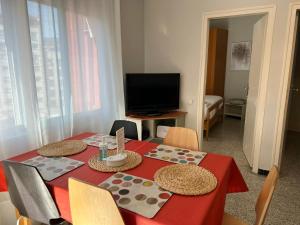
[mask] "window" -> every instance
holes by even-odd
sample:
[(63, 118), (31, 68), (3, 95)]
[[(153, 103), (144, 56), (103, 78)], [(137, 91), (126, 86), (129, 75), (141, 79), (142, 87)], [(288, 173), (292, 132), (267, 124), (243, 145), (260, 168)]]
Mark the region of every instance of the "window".
[(7, 27), (5, 27), (4, 22), (4, 17), (1, 5), (0, 3), (0, 121), (1, 125), (0, 130), (11, 128), (17, 126), (21, 124), (21, 109), (19, 103), (19, 99), (17, 89), (16, 76), (14, 68), (14, 60), (12, 51), (9, 47), (8, 38), (9, 31)]
[(60, 84), (61, 76), (63, 76), (61, 68), (61, 52), (59, 42), (60, 35), (58, 29), (57, 9), (47, 5), (38, 3), (34, 1), (28, 1), (28, 12), (30, 31), (32, 54), (33, 58), (34, 70), (39, 111), (41, 118), (49, 118), (58, 116), (62, 114), (61, 99), (60, 93), (64, 86)]
[[(35, 111), (32, 107), (38, 107), (37, 115), (39, 119), (45, 120), (53, 118), (60, 118), (75, 113), (80, 113), (92, 111), (100, 109), (100, 90), (98, 52), (93, 35), (90, 28), (88, 20), (84, 15), (78, 14), (72, 1), (60, 2), (60, 9), (53, 5), (47, 4), (48, 0), (43, 1), (27, 0), (27, 12), (30, 36), (27, 43), (23, 43), (31, 49), (27, 52), (32, 58), (32, 64), (27, 65), (22, 62), (19, 52), (29, 48), (19, 49), (20, 39), (15, 37), (20, 35), (17, 27), (22, 19), (21, 26), (27, 30), (27, 24), (26, 19), (20, 18), (11, 25), (11, 15), (14, 9), (10, 4), (10, 1), (1, 2), (0, 7), (0, 125), (0, 130), (5, 130), (18, 127), (22, 124), (24, 129), (31, 119), (29, 114), (31, 109)], [(26, 81), (22, 80), (24, 67), (33, 67), (33, 72), (29, 72), (34, 79), (30, 90), (27, 89)], [(10, 7), (10, 11), (2, 10), (1, 6)], [(27, 98), (34, 95), (32, 100), (28, 101), (24, 94), (25, 90)]]
[[(85, 110), (83, 109), (92, 110), (100, 108), (99, 82), (98, 75), (99, 74), (97, 50), (87, 19), (83, 16), (77, 14), (76, 15), (69, 10), (66, 15), (67, 27), (68, 32), (67, 32), (69, 47), (69, 57), (71, 73), (72, 94), (74, 98), (74, 112), (80, 112)], [(85, 102), (83, 99), (84, 95), (87, 98)], [(82, 79), (86, 81), (83, 84)]]
[[(59, 21), (58, 10), (51, 6), (30, 0), (28, 3), (28, 11), (33, 59), (39, 110), (42, 118), (48, 118), (55, 117), (62, 115), (66, 112), (65, 106), (69, 105), (67, 100), (71, 95), (73, 111), (77, 113), (94, 110), (100, 108), (98, 59), (96, 46), (88, 25), (88, 21), (84, 16), (67, 11), (64, 17), (64, 21)], [(67, 46), (67, 54), (62, 55), (66, 48)]]
[[(122, 77), (120, 43), (119, 19), (118, 4), (113, 1), (95, 0), (85, 1), (63, 0), (0, 0), (0, 159), (49, 143), (89, 130), (93, 132), (103, 132), (111, 126), (110, 121), (122, 115), (123, 99), (117, 97), (122, 95)], [(102, 101), (100, 105), (100, 96)]]

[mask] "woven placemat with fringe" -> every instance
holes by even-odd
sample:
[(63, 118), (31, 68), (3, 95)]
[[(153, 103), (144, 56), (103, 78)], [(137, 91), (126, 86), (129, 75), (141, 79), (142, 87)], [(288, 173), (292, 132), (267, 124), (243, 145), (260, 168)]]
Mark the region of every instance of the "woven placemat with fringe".
[(79, 153), (83, 151), (87, 148), (87, 144), (79, 140), (65, 140), (67, 141), (63, 141), (50, 144), (44, 146), (37, 150), (38, 154), (48, 157), (56, 157), (67, 156)]
[(216, 188), (217, 184), (217, 180), (213, 173), (201, 167), (194, 165), (175, 164), (177, 165), (172, 165), (160, 168), (154, 175), (154, 181), (162, 188), (171, 192), (183, 195), (203, 195), (208, 193), (212, 191)]
[[(142, 161), (142, 156), (136, 152), (124, 150), (126, 151), (123, 151), (127, 153), (127, 157), (126, 162), (124, 165), (117, 167), (111, 167), (106, 165), (106, 161), (103, 161), (99, 160), (99, 155), (97, 154), (93, 156), (89, 159), (88, 163), (89, 167), (98, 171), (103, 172), (120, 172), (124, 171), (137, 167)], [(108, 155), (112, 155), (112, 151), (107, 151), (111, 154)]]

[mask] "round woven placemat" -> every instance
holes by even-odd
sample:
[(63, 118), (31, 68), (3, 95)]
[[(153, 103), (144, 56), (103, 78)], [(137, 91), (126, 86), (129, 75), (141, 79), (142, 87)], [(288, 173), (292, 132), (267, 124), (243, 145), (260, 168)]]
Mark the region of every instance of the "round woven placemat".
[(79, 140), (66, 140), (68, 141), (63, 141), (50, 144), (46, 145), (41, 148), (37, 150), (38, 154), (48, 157), (54, 157), (67, 156), (79, 153), (86, 149), (87, 148), (87, 144)]
[(154, 176), (154, 181), (162, 188), (171, 192), (184, 195), (203, 195), (212, 191), (216, 188), (217, 184), (217, 180), (215, 176), (209, 171), (201, 167), (194, 165), (189, 165), (178, 164), (174, 165), (163, 167), (157, 171)]
[[(127, 157), (126, 162), (124, 165), (117, 167), (111, 167), (106, 165), (106, 161), (100, 161), (99, 159), (99, 155), (97, 154), (93, 156), (89, 159), (88, 164), (90, 168), (97, 170), (101, 172), (120, 172), (128, 170), (136, 167), (142, 162), (142, 158), (140, 154), (136, 153), (136, 152), (124, 150), (126, 151), (123, 151), (127, 153)], [(113, 151), (107, 151), (110, 153)]]

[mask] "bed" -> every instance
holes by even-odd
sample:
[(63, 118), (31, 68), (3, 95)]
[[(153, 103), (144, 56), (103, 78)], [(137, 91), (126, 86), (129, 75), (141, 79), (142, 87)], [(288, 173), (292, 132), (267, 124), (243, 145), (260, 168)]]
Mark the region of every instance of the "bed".
[(207, 141), (208, 140), (209, 132), (212, 127), (218, 122), (221, 122), (223, 119), (223, 109), (224, 101), (222, 97), (221, 96), (211, 95), (207, 95), (205, 96), (204, 111), (204, 128), (206, 136)]

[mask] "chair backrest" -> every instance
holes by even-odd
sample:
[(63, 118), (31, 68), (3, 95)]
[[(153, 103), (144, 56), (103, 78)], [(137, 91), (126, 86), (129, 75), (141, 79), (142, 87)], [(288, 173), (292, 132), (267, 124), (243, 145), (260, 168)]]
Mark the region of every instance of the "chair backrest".
[(263, 224), (269, 207), (274, 191), (279, 175), (278, 170), (276, 166), (273, 166), (268, 175), (264, 183), (256, 203), (256, 220), (255, 225), (261, 225)]
[(116, 131), (121, 128), (124, 127), (125, 138), (128, 138), (138, 140), (138, 135), (136, 123), (132, 122), (133, 121), (121, 120), (115, 120), (111, 129), (110, 134), (111, 136), (115, 136), (116, 135)]
[(184, 148), (192, 150), (199, 151), (199, 146), (197, 132), (193, 130), (188, 128), (178, 127), (170, 127), (166, 136), (163, 143), (166, 145), (174, 146), (177, 147)]
[(115, 202), (110, 192), (106, 190), (96, 186), (77, 180), (73, 178), (69, 178), (69, 195), (71, 211), (73, 225), (111, 225), (125, 225), (123, 219)]
[(39, 173), (35, 167), (16, 162), (6, 160), (3, 161), (4, 169), (10, 197), (13, 204), (18, 210), (21, 216), (24, 216), (42, 223), (49, 224), (53, 220), (59, 219), (60, 216), (56, 206), (50, 193)]

